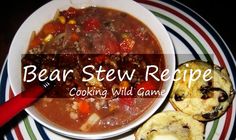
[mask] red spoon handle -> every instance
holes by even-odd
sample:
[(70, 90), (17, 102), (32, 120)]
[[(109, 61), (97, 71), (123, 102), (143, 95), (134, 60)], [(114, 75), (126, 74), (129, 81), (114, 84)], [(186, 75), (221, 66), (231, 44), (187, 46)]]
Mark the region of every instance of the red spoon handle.
[(44, 93), (45, 89), (43, 86), (36, 86), (34, 87), (33, 87), (24, 91), (16, 96), (12, 98), (6, 102), (4, 104), (0, 105), (0, 127), (1, 127), (16, 115), (24, 109), (33, 103), (38, 97)]

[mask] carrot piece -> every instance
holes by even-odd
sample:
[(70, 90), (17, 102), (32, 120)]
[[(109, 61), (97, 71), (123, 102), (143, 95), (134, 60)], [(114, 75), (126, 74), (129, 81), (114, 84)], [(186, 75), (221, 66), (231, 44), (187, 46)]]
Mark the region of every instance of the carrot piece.
[(135, 44), (135, 41), (130, 38), (125, 38), (120, 44), (122, 54), (123, 53), (127, 53), (131, 52)]
[(29, 47), (30, 48), (38, 47), (42, 42), (42, 39), (39, 37), (37, 36), (30, 42)]
[(70, 40), (74, 42), (75, 41), (79, 41), (79, 35), (77, 33), (73, 32), (70, 37)]
[(54, 22), (50, 22), (44, 25), (42, 30), (45, 35), (51, 34), (55, 35), (56, 34), (61, 33), (65, 31), (65, 25), (61, 24), (63, 23), (52, 21)]
[(89, 103), (83, 100), (79, 102), (79, 112), (86, 114), (88, 114), (90, 112), (90, 108)]

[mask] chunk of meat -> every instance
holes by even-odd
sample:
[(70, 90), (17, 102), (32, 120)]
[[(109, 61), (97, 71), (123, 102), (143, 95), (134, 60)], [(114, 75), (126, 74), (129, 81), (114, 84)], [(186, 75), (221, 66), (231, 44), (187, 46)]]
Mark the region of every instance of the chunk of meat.
[(108, 31), (105, 31), (101, 33), (96, 33), (91, 36), (92, 38), (92, 44), (94, 47), (94, 51), (101, 54), (114, 54), (118, 52), (119, 51), (119, 47), (118, 42), (115, 36), (112, 32)]
[(85, 21), (83, 26), (85, 31), (87, 32), (96, 30), (100, 28), (100, 21), (99, 20), (95, 18), (90, 18), (92, 19), (89, 19)]

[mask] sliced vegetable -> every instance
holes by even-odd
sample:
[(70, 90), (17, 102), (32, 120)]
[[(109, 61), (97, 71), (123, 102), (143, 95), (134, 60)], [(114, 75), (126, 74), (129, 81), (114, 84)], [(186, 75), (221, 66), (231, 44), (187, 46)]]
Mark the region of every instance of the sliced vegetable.
[(36, 31), (34, 31), (31, 33), (30, 40), (31, 42), (36, 36)]
[(98, 115), (95, 113), (93, 113), (88, 119), (80, 128), (81, 131), (86, 132), (90, 130), (100, 119), (99, 115)]
[(53, 18), (53, 20), (57, 20), (60, 15), (60, 10), (59, 12), (58, 8)]

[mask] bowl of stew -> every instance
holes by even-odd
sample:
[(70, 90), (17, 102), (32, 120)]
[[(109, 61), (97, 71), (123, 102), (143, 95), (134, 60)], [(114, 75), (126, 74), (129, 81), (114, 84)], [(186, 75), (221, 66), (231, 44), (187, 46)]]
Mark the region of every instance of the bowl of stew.
[[(37, 10), (21, 25), (14, 38), (11, 45), (8, 58), (8, 70), (10, 83), (14, 93), (18, 93), (28, 88), (37, 83), (37, 81), (28, 83), (23, 81), (23, 67), (27, 65), (33, 64), (42, 69), (47, 69), (48, 71), (56, 69), (72, 69), (74, 73), (67, 75), (68, 81), (58, 80), (52, 90), (40, 99), (33, 105), (25, 109), (27, 113), (40, 123), (50, 129), (58, 133), (72, 138), (91, 139), (100, 139), (113, 137), (129, 131), (135, 128), (149, 118), (162, 104), (167, 96), (172, 84), (172, 78), (164, 82), (157, 82), (152, 79), (148, 81), (144, 81), (144, 70), (148, 64), (157, 65), (160, 71), (168, 68), (170, 73), (174, 73), (175, 65), (175, 54), (173, 46), (169, 36), (164, 27), (154, 15), (142, 6), (131, 0), (121, 0), (117, 1), (113, 0), (69, 0), (59, 0), (49, 2)], [(101, 98), (100, 96), (90, 97), (69, 97), (63, 93), (69, 93), (73, 89), (74, 94), (79, 90), (85, 90), (89, 88), (97, 91), (106, 90), (109, 92), (114, 89), (119, 89), (124, 88), (137, 90), (141, 87), (158, 89), (165, 89), (165, 93), (160, 97), (153, 98), (129, 97), (113, 97)], [(131, 68), (136, 68), (136, 72), (131, 80), (127, 79), (110, 81), (106, 80), (100, 81), (97, 80), (98, 74), (94, 69), (100, 66), (103, 66), (102, 70), (107, 70), (114, 69), (115, 72), (126, 69), (131, 71)], [(94, 76), (90, 81), (84, 82), (80, 82), (89, 76), (81, 73), (82, 69), (92, 63), (95, 68), (88, 71)], [(107, 75), (100, 74), (102, 79)], [(39, 75), (39, 70), (35, 72)]]

